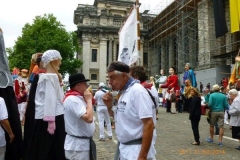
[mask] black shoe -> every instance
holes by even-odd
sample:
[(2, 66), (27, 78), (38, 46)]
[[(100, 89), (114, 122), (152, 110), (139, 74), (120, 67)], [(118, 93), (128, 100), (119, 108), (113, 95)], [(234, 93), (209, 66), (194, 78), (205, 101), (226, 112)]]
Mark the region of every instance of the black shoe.
[(235, 147), (236, 150), (240, 150), (240, 146), (239, 145), (236, 149)]
[(105, 138), (100, 138), (99, 141), (105, 141)]

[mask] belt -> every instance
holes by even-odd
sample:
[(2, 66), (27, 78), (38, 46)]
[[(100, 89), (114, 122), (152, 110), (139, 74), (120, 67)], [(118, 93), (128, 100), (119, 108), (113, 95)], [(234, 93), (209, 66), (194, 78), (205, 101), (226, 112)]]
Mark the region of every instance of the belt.
[(81, 136), (77, 136), (68, 134), (69, 135), (76, 138), (83, 139), (89, 139), (90, 141), (90, 160), (97, 160), (96, 143), (95, 145), (95, 143), (92, 138), (92, 137)]
[[(121, 144), (127, 145), (131, 145), (142, 144), (142, 136), (141, 138), (128, 141), (128, 142), (123, 143)], [(115, 154), (114, 160), (119, 160), (120, 156), (120, 149), (119, 151), (120, 142), (118, 142)]]
[(132, 140), (127, 142), (121, 144), (127, 145), (131, 145), (142, 144), (142, 136), (141, 138)]

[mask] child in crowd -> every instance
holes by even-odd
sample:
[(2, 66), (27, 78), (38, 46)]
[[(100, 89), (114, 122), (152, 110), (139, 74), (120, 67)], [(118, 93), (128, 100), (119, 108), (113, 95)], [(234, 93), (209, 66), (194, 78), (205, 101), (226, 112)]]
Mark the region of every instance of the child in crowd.
[(180, 113), (182, 113), (183, 100), (183, 96), (180, 92), (179, 90), (177, 91), (176, 91), (177, 105), (177, 111)]
[(177, 98), (175, 93), (173, 89), (171, 90), (170, 91), (170, 95), (171, 109), (171, 113), (174, 114), (176, 113), (176, 108)]

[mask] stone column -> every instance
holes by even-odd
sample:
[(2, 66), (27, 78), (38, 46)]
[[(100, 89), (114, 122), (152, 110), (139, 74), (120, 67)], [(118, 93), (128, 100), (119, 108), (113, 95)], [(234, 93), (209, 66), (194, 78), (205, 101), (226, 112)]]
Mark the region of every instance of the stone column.
[(169, 45), (169, 53), (168, 58), (169, 56), (168, 60), (169, 58), (169, 67), (174, 66), (172, 67), (176, 67), (174, 65), (175, 58), (176, 58), (174, 53), (173, 44), (172, 38), (170, 38)]
[(113, 46), (112, 39), (110, 39), (109, 42), (109, 46), (108, 51), (109, 49), (108, 62), (108, 66), (113, 60), (113, 48), (112, 44)]
[[(140, 65), (142, 66), (143, 64), (143, 43), (145, 42), (141, 40), (140, 42), (140, 46), (139, 57), (141, 59), (138, 60), (136, 64)], [(136, 46), (137, 48), (137, 45)], [(139, 61), (139, 64), (138, 63)]]
[(198, 60), (199, 66), (197, 66), (201, 69), (209, 68), (210, 66), (210, 48), (210, 38), (212, 38), (210, 32), (210, 27), (211, 17), (213, 17), (210, 12), (210, 7), (213, 7), (209, 5), (209, 1), (203, 1), (198, 4), (198, 43), (199, 41), (198, 48), (199, 46)]
[(90, 74), (89, 76), (90, 71), (89, 71), (91, 59), (91, 53), (90, 40), (86, 38), (83, 39), (82, 54), (85, 56), (82, 56), (83, 63), (82, 68), (82, 72), (85, 76), (86, 78), (90, 78)]
[(161, 49), (161, 69), (164, 69), (165, 71), (165, 73), (167, 73), (166, 70), (167, 66), (166, 65), (166, 48), (164, 42), (166, 41), (162, 40)]
[(118, 47), (117, 49), (118, 40), (116, 39), (114, 39), (113, 44), (113, 61), (117, 61), (117, 57), (118, 59), (117, 54), (118, 50), (117, 52)]
[(107, 62), (106, 58), (107, 52), (107, 39), (103, 38), (101, 38), (100, 41), (100, 49), (99, 60), (100, 64), (99, 71), (99, 82), (106, 82), (106, 76)]

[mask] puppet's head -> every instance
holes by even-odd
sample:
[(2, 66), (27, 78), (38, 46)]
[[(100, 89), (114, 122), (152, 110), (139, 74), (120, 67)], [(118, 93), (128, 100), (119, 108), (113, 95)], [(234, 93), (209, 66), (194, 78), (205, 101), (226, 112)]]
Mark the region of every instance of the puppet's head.
[(58, 71), (59, 71), (61, 63), (62, 58), (59, 51), (55, 50), (46, 50), (48, 51), (44, 52), (41, 59), (43, 63), (43, 66), (46, 67), (46, 72), (49, 72), (47, 71), (53, 69), (58, 75), (60, 83), (61, 81), (62, 83), (62, 78)]
[(23, 78), (27, 78), (28, 76), (28, 70), (26, 69), (22, 69), (20, 73), (20, 76)]

